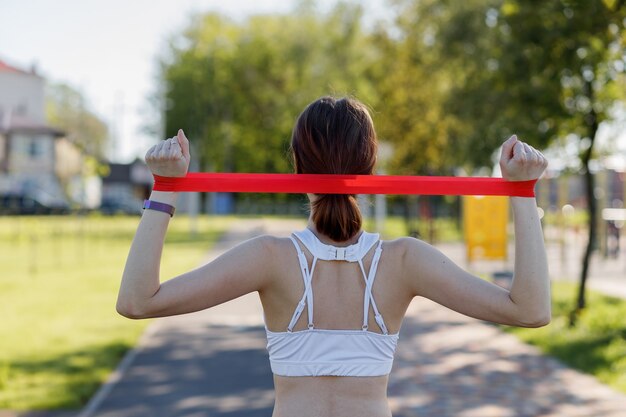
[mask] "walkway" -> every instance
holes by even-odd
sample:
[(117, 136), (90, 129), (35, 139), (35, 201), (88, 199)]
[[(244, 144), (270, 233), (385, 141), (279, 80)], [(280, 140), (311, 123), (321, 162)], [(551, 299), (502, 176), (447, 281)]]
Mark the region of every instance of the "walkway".
[(513, 336), (503, 333), (495, 326), (465, 317), (424, 299), (418, 299), (413, 302), (403, 323), (388, 392), (395, 417), (626, 417), (626, 396), (618, 393), (599, 383), (595, 379), (565, 367), (555, 360), (542, 355), (537, 349), (521, 342)]
[[(389, 397), (394, 417), (509, 417), (576, 417), (626, 417), (626, 398), (589, 377), (564, 367), (491, 325), (464, 317), (424, 299), (415, 299), (402, 326), (399, 345), (389, 385)], [(82, 412), (80, 417), (206, 417), (211, 416), (264, 417), (272, 415), (273, 385), (265, 346), (266, 342), (258, 296), (252, 294), (207, 311), (153, 321), (136, 350), (129, 354), (111, 380)], [(211, 256), (250, 236), (262, 233), (285, 234), (303, 224), (265, 220), (241, 220)]]

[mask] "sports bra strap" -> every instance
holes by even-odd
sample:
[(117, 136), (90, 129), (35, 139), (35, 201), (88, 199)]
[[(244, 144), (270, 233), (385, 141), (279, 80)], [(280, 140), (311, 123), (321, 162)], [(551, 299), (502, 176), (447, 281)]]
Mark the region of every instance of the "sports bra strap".
[[(287, 329), (288, 332), (292, 332), (295, 325), (299, 319), (306, 304), (308, 315), (308, 328), (313, 330), (313, 303), (312, 278), (318, 259), (338, 260), (339, 249), (332, 255), (330, 249), (335, 247), (322, 244), (309, 230), (309, 234), (298, 234), (296, 235), (309, 250), (311, 250), (309, 243), (315, 242), (313, 254), (313, 261), (309, 272), (307, 259), (299, 244), (293, 236), (289, 236), (295, 247), (297, 252), (305, 288), (304, 293), (295, 310)], [(378, 235), (367, 235), (369, 241), (374, 238), (378, 241), (368, 275), (363, 266), (364, 249), (369, 249), (375, 242), (358, 245), (358, 250), (350, 251), (350, 256), (346, 256), (346, 252), (341, 251), (341, 259), (350, 262), (358, 262), (366, 284), (363, 307), (363, 323), (362, 328), (365, 332), (368, 328), (368, 320), (369, 306), (371, 302), (375, 315), (375, 320), (384, 334), (388, 334), (383, 318), (378, 309), (372, 294), (372, 289), (382, 251), (382, 241), (378, 240)], [(320, 259), (320, 248), (324, 256)], [(357, 248), (357, 245), (353, 245), (350, 249)], [(306, 238), (302, 241), (303, 236)]]
[(382, 251), (382, 241), (379, 241), (374, 254), (368, 276), (366, 273), (362, 261), (362, 259), (358, 261), (365, 280), (366, 280), (366, 285), (364, 297), (363, 313), (363, 330), (368, 330), (368, 322), (369, 304), (371, 302), (375, 315), (375, 320), (385, 335), (389, 333), (384, 323), (383, 317), (379, 312), (374, 299), (371, 293), (379, 262)]
[(313, 322), (313, 303), (312, 280), (312, 276), (317, 262), (317, 258), (314, 258), (310, 273), (308, 269), (308, 263), (304, 254), (299, 245), (293, 237), (290, 237), (297, 251), (301, 270), (305, 288), (304, 294), (299, 302), (288, 326), (288, 331), (292, 332), (293, 328), (298, 320), (305, 307), (305, 299), (308, 310), (308, 326), (310, 329), (314, 327)]

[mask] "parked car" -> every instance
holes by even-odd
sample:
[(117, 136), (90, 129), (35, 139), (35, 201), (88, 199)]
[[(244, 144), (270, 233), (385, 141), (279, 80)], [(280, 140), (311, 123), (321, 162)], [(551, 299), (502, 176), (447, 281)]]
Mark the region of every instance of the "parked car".
[(123, 214), (136, 215), (141, 215), (143, 211), (142, 206), (142, 202), (136, 199), (132, 198), (122, 198), (118, 197), (116, 198), (110, 197), (103, 199), (99, 208), (101, 213), (107, 215)]
[(43, 197), (17, 192), (7, 192), (0, 195), (0, 214), (5, 215), (24, 215), (57, 214), (67, 214), (71, 212), (70, 206), (64, 201), (60, 199), (42, 198)]

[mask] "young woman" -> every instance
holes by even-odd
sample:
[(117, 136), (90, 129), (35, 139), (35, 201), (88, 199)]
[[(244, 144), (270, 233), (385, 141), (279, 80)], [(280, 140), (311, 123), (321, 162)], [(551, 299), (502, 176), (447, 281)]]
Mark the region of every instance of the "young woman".
[[(363, 231), (359, 210), (354, 195), (309, 195), (311, 210), (307, 228), (287, 238), (260, 236), (244, 242), (210, 263), (160, 284), (159, 275), (160, 260), (164, 237), (170, 218), (167, 207), (156, 205), (154, 210), (145, 210), (132, 245), (123, 275), (117, 306), (119, 314), (135, 319), (183, 314), (209, 308), (254, 291), (258, 292), (263, 306), (270, 358), (276, 393), (273, 417), (391, 416), (386, 395), (388, 379), (402, 321), (410, 302), (417, 296), (426, 297), (465, 315), (502, 324), (530, 327), (542, 326), (550, 321), (550, 295), (546, 256), (535, 198), (511, 197), (515, 226), (515, 276), (510, 291), (465, 272), (434, 247), (412, 237), (380, 242), (378, 235)], [(291, 147), (297, 173), (373, 174), (376, 158), (376, 135), (372, 121), (364, 105), (353, 99), (325, 97), (310, 104), (299, 117), (293, 131)], [(500, 164), (504, 178), (513, 181), (538, 179), (548, 164), (541, 153), (513, 136), (503, 143)], [(181, 129), (177, 136), (152, 147), (146, 154), (146, 162), (153, 173), (162, 176), (185, 176), (190, 160), (189, 143)], [(172, 206), (176, 203), (177, 193), (153, 191), (150, 200)]]

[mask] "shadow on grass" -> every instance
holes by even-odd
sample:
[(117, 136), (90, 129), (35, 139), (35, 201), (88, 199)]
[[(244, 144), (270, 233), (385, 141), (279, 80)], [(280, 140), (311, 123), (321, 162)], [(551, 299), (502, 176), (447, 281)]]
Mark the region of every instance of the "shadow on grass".
[(49, 356), (44, 359), (21, 360), (13, 361), (8, 364), (8, 378), (4, 388), (4, 395), (15, 398), (17, 404), (29, 404), (32, 410), (77, 409), (85, 405), (94, 394), (108, 374), (114, 369), (131, 346), (117, 342), (104, 345), (91, 347), (54, 356)]
[(568, 365), (583, 371), (594, 375), (611, 368), (613, 363), (613, 359), (606, 355), (605, 349), (615, 337), (615, 335), (596, 335), (582, 340), (564, 340), (560, 343), (550, 344), (545, 346), (546, 353), (557, 358)]

